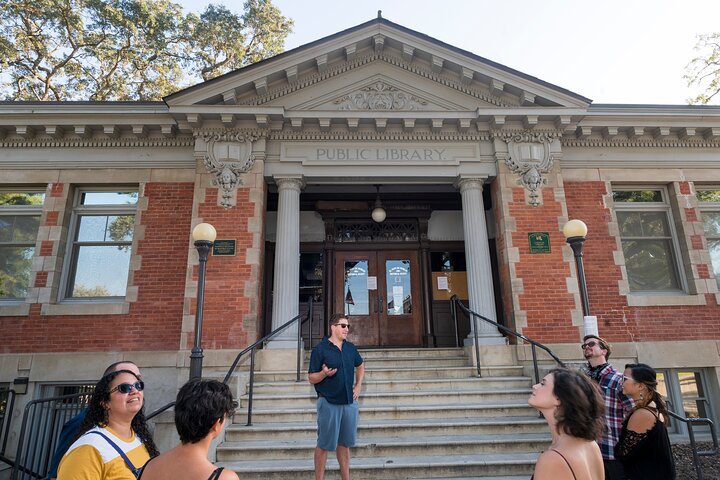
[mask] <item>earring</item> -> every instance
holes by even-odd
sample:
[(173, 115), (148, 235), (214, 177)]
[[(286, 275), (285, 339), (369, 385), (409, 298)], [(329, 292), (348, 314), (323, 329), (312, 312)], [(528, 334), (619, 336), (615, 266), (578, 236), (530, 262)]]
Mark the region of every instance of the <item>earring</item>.
[(640, 395), (640, 401), (644, 400), (644, 396), (641, 392)]

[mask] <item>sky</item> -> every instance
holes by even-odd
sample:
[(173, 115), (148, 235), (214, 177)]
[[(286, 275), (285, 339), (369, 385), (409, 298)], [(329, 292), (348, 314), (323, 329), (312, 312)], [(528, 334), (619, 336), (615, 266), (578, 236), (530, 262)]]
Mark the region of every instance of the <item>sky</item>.
[[(720, 31), (720, 0), (607, 0), (590, 2), (582, 0), (366, 0), (273, 0), (284, 15), (295, 20), (294, 31), (286, 40), (286, 51), (375, 18), (379, 9), (388, 20), (589, 98), (595, 103), (656, 104), (683, 104), (702, 91), (697, 87), (689, 87), (683, 77), (688, 63), (699, 53), (694, 50), (698, 35)], [(242, 0), (176, 0), (188, 11), (201, 12), (208, 3), (219, 3), (238, 13), (242, 7)]]

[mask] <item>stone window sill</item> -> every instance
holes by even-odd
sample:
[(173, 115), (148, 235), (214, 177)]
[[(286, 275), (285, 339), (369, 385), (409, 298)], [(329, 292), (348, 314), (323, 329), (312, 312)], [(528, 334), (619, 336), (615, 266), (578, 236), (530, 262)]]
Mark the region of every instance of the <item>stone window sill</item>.
[(695, 306), (706, 305), (706, 299), (704, 294), (695, 295), (689, 294), (681, 294), (673, 292), (666, 294), (645, 294), (631, 293), (627, 295), (628, 306), (642, 307), (657, 306)]
[(22, 303), (0, 302), (0, 316), (28, 316), (29, 314), (30, 304), (26, 303)]
[(80, 303), (43, 304), (41, 310), (41, 314), (49, 316), (52, 315), (119, 315), (129, 313), (130, 303), (126, 302), (96, 302)]

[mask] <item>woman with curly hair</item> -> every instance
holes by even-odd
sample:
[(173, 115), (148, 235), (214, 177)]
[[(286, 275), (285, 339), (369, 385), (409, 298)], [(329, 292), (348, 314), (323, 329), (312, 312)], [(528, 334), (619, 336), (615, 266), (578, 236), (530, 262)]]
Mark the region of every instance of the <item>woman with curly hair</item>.
[(538, 384), (534, 385), (528, 404), (542, 413), (550, 427), (552, 435), (552, 442), (549, 449), (541, 454), (536, 463), (533, 480), (604, 480), (603, 460), (596, 439), (600, 437), (603, 429), (603, 400), (597, 385), (584, 373), (559, 368), (550, 371)]
[(151, 458), (159, 454), (148, 429), (143, 411), (144, 399), (144, 383), (131, 370), (118, 370), (105, 375), (96, 385), (91, 397), (85, 419), (79, 429), (79, 435), (61, 461), (58, 472), (58, 480), (135, 480), (144, 464)]
[(657, 381), (655, 369), (645, 364), (626, 364), (623, 379), (623, 393), (634, 399), (636, 405), (624, 422), (615, 450), (616, 456), (624, 465), (626, 477), (633, 480), (674, 480), (677, 476), (666, 425), (668, 414), (666, 404), (657, 390)]

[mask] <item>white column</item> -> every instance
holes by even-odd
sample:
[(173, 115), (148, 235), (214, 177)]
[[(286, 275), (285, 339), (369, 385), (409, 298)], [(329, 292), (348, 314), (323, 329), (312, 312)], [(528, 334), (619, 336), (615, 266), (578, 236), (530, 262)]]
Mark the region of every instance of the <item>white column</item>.
[[(492, 270), (491, 265), (486, 220), (482, 193), (484, 178), (465, 178), (458, 181), (462, 199), (464, 237), (469, 301), (469, 308), (473, 311), (490, 319), (497, 322), (496, 317)], [(479, 344), (505, 344), (504, 339), (496, 327), (477, 318)], [(465, 340), (466, 345), (474, 344), (473, 322), (471, 320), (471, 332)]]
[[(299, 289), (299, 259), (300, 227), (299, 223), (300, 213), (299, 197), (304, 184), (303, 179), (296, 177), (286, 178), (274, 178), (277, 185), (279, 198), (278, 203), (273, 294), (272, 321), (272, 329), (274, 330), (298, 315)], [(292, 326), (277, 335), (268, 343), (268, 347), (281, 348), (297, 348), (297, 326)]]

